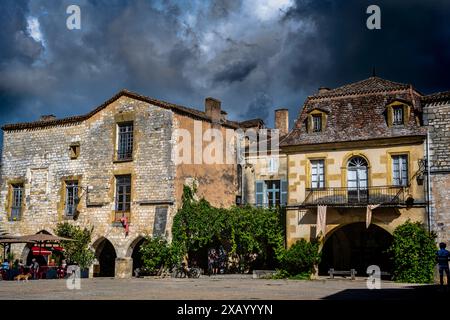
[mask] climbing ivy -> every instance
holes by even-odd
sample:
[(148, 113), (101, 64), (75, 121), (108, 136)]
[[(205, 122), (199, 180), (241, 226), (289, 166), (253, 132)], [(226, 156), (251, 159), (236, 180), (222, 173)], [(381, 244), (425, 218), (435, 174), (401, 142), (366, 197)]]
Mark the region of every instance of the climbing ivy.
[(182, 206), (175, 215), (172, 229), (173, 241), (183, 249), (185, 253), (194, 252), (218, 242), (238, 261), (240, 270), (248, 268), (251, 263), (259, 263), (263, 266), (276, 262), (284, 247), (284, 237), (280, 210), (259, 208), (249, 206), (241, 207), (233, 207), (229, 209), (215, 208), (206, 199), (195, 200), (195, 189), (185, 186), (182, 199)]

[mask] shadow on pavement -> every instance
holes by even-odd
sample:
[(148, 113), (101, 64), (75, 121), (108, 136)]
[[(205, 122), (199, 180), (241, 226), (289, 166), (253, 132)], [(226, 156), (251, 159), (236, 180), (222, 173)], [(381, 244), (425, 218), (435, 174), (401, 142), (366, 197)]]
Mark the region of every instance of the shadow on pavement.
[(325, 300), (416, 300), (416, 299), (432, 301), (441, 300), (449, 301), (450, 293), (448, 289), (445, 291), (440, 290), (439, 285), (420, 285), (414, 286), (401, 288), (377, 289), (347, 289), (323, 298)]

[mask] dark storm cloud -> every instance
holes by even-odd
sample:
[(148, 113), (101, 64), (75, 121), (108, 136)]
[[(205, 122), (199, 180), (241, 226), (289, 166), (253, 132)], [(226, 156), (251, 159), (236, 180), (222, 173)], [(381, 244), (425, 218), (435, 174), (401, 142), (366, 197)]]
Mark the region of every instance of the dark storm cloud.
[(374, 1), (305, 1), (297, 0), (295, 6), (286, 13), (285, 21), (311, 20), (316, 27), (314, 38), (304, 39), (292, 33), (289, 37), (293, 53), (306, 50), (326, 56), (323, 63), (306, 64), (298, 60), (291, 67), (290, 83), (301, 85), (304, 75), (317, 85), (337, 86), (369, 76), (374, 66), (379, 76), (415, 85), (418, 89), (427, 92), (450, 89), (450, 82), (448, 70), (450, 70), (450, 26), (448, 17), (450, 16), (450, 1), (421, 1), (417, 0), (407, 1), (375, 1), (381, 10), (381, 30), (370, 30), (366, 28), (366, 9)]
[[(368, 77), (375, 66), (378, 75), (394, 81), (411, 83), (424, 93), (450, 89), (450, 29), (448, 21), (450, 14), (450, 1), (376, 1), (381, 9), (381, 30), (366, 29), (367, 7), (373, 1), (291, 0), (265, 0), (165, 1), (73, 0), (53, 1), (43, 0), (23, 1), (3, 0), (0, 15), (0, 123), (35, 120), (42, 114), (54, 113), (59, 117), (86, 113), (121, 89), (126, 88), (157, 98), (202, 109), (204, 96), (213, 96), (221, 100), (231, 119), (262, 118), (272, 125), (274, 108), (289, 107), (291, 119), (296, 117), (306, 96), (315, 93), (319, 86), (334, 87)], [(72, 4), (80, 5), (82, 17), (82, 29), (71, 31), (66, 28), (66, 7)], [(37, 23), (31, 31), (30, 21)]]
[(240, 82), (244, 80), (248, 76), (252, 70), (254, 70), (257, 66), (256, 62), (238, 61), (225, 66), (224, 65), (224, 69), (216, 74), (214, 77), (214, 81), (219, 82), (224, 82), (231, 83), (236, 81)]

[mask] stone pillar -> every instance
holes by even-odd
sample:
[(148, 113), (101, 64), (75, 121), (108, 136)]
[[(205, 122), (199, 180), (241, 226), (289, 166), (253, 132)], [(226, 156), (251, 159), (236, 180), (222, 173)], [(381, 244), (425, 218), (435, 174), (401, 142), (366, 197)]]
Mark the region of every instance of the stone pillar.
[(132, 276), (132, 270), (133, 262), (132, 258), (128, 257), (124, 257), (126, 258), (116, 258), (115, 263), (115, 278), (119, 278), (124, 279), (133, 277)]

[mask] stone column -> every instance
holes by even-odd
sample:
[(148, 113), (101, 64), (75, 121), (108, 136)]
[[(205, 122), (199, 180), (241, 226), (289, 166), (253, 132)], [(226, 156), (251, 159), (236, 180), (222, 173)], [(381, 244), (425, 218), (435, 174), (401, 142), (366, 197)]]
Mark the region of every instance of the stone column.
[(124, 257), (126, 258), (116, 258), (115, 263), (115, 278), (120, 278), (124, 279), (133, 277), (132, 276), (132, 270), (133, 262), (132, 258), (128, 257)]

